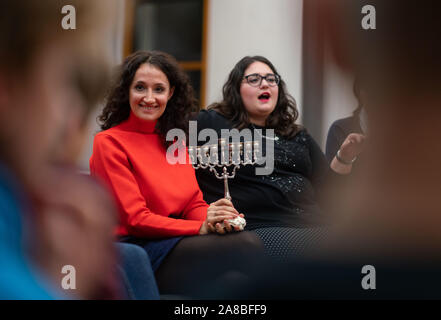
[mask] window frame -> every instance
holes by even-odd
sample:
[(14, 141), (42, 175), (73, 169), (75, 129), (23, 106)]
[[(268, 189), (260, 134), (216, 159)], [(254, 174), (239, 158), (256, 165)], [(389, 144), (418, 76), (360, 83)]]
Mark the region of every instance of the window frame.
[[(206, 90), (207, 68), (207, 43), (209, 15), (210, 0), (202, 0), (202, 28), (201, 61), (183, 61), (177, 60), (182, 69), (187, 72), (194, 71), (200, 71), (200, 90), (199, 95), (200, 99), (199, 104), (200, 110), (206, 107)], [(134, 44), (135, 12), (137, 6), (140, 0), (125, 0), (125, 16), (124, 31), (123, 56), (125, 58), (134, 52), (133, 49)]]

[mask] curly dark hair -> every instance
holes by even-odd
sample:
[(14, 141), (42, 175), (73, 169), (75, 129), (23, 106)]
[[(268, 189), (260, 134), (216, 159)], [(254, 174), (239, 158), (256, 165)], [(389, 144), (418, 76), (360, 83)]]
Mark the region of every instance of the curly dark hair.
[(166, 76), (174, 92), (156, 126), (156, 132), (162, 137), (164, 145), (167, 147), (174, 142), (167, 142), (165, 138), (168, 131), (175, 128), (182, 129), (187, 135), (188, 129), (188, 122), (191, 112), (197, 110), (197, 101), (194, 96), (194, 91), (190, 83), (189, 77), (179, 66), (175, 58), (166, 53), (158, 51), (139, 51), (127, 57), (120, 68), (118, 76), (107, 97), (106, 105), (98, 119), (102, 130), (107, 130), (119, 124), (128, 118), (131, 110), (129, 100), (129, 91), (135, 75), (140, 66), (146, 63), (155, 67), (162, 71)]
[[(226, 83), (223, 85), (223, 100), (219, 103), (215, 103), (209, 106), (208, 109), (213, 109), (232, 121), (234, 127), (240, 130), (249, 126), (250, 123), (248, 114), (244, 106), (240, 93), (240, 87), (243, 80), (246, 69), (253, 63), (257, 61), (268, 65), (274, 73), (280, 76), (271, 62), (263, 56), (246, 56), (239, 61), (230, 73)], [(278, 99), (275, 110), (267, 117), (265, 127), (274, 129), (277, 134), (289, 139), (293, 137), (300, 131), (301, 127), (295, 123), (299, 115), (295, 99), (287, 93), (286, 84), (280, 77)]]

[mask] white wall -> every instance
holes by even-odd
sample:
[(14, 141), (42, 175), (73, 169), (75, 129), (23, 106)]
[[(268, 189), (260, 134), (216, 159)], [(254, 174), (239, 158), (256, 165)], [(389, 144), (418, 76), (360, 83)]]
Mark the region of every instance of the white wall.
[(322, 129), (322, 134), (321, 145), (324, 151), (325, 149), (326, 139), (329, 128), (334, 121), (338, 119), (350, 116), (358, 105), (358, 103), (353, 93), (353, 78), (344, 73), (331, 62), (330, 57), (325, 60), (323, 80), (323, 100)]
[(207, 105), (220, 100), (222, 87), (230, 71), (241, 58), (247, 55), (263, 55), (272, 62), (287, 84), (288, 92), (292, 94), (301, 109), (302, 44), (302, 0), (210, 0), (208, 19), (207, 68), (206, 87)]

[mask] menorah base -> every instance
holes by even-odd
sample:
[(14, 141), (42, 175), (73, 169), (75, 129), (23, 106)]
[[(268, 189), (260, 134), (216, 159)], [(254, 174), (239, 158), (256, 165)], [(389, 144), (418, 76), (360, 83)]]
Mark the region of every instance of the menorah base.
[[(246, 220), (243, 218), (239, 216), (233, 219), (227, 220), (232, 227), (240, 227), (238, 228), (242, 231), (245, 228), (246, 224)], [(224, 223), (221, 223), (221, 227), (223, 228), (225, 227)]]

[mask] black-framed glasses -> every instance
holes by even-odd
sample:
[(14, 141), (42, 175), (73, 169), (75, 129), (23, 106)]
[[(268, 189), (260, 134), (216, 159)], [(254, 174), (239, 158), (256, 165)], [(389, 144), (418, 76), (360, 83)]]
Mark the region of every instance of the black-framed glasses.
[(266, 76), (262, 76), (259, 74), (251, 74), (244, 77), (248, 84), (254, 87), (260, 87), (263, 80), (264, 79), (265, 79), (268, 85), (272, 87), (276, 86), (279, 84), (280, 80), (280, 76), (276, 74), (267, 74)]

